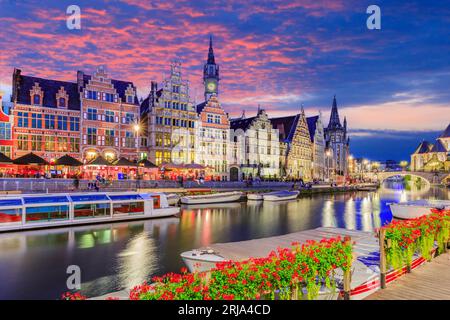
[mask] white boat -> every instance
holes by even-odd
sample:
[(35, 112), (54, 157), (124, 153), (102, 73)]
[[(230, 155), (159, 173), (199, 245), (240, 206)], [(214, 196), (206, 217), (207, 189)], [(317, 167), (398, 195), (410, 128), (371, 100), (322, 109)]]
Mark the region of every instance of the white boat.
[(103, 223), (173, 216), (179, 214), (181, 208), (169, 206), (166, 195), (161, 193), (117, 192), (95, 193), (39, 194), (7, 195), (0, 197), (0, 232), (5, 231), (24, 230), (40, 228), (60, 227), (72, 225)]
[(421, 216), (430, 214), (432, 209), (450, 209), (450, 200), (415, 200), (417, 201), (412, 201), (397, 203), (392, 203), (388, 204), (394, 217), (401, 219), (412, 219), (417, 218)]
[(243, 195), (243, 192), (233, 191), (235, 192), (226, 192), (210, 194), (203, 195), (183, 196), (180, 200), (182, 204), (206, 204), (215, 203), (234, 202), (239, 201)]
[(208, 248), (203, 250), (196, 249), (184, 252), (180, 254), (181, 257), (190, 272), (201, 272), (208, 271), (216, 267), (216, 263), (221, 262), (226, 260), (213, 250)]
[(166, 195), (167, 199), (169, 205), (174, 206), (172, 205), (177, 205), (179, 202), (181, 197), (178, 194), (172, 193)]
[(248, 193), (247, 196), (247, 200), (256, 201), (262, 201), (263, 199), (263, 193)]
[(294, 190), (296, 191), (292, 191), (282, 190), (284, 191), (279, 191), (268, 193), (263, 195), (263, 200), (266, 201), (275, 201), (292, 200), (297, 198), (300, 192), (301, 191)]

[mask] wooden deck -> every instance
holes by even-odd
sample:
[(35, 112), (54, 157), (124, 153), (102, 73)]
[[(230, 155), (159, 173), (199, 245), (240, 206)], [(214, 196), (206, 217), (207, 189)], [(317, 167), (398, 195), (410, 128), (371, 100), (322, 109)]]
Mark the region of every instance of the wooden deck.
[(447, 253), (435, 258), (430, 262), (413, 270), (413, 272), (398, 279), (395, 282), (388, 284), (386, 289), (379, 290), (366, 298), (366, 300), (450, 300), (450, 253)]

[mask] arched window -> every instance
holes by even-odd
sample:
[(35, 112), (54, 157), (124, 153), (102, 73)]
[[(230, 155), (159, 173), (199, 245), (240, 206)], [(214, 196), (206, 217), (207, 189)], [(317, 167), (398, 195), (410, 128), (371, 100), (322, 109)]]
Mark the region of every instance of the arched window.
[(42, 104), (40, 102), (40, 95), (36, 94), (33, 96), (33, 103), (34, 105), (38, 105)]
[(65, 108), (66, 106), (66, 99), (62, 97), (60, 99), (59, 97), (58, 106), (59, 107)]

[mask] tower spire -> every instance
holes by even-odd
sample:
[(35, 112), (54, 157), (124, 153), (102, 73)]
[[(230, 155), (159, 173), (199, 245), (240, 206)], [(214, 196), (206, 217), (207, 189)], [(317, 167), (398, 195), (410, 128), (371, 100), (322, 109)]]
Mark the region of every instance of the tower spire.
[(215, 60), (213, 48), (213, 44), (212, 35), (210, 35), (210, 39), (208, 55), (207, 64), (215, 64)]
[(337, 106), (336, 95), (334, 95), (331, 112), (330, 119), (328, 126), (328, 128), (331, 128), (342, 127), (340, 121)]

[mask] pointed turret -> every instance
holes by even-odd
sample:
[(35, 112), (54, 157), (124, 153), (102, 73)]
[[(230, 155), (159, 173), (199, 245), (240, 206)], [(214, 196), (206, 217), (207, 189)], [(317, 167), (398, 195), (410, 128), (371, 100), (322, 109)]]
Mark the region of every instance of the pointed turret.
[(213, 48), (212, 35), (210, 35), (209, 51), (208, 54), (207, 64), (215, 64), (215, 60)]
[(329, 129), (332, 128), (342, 127), (340, 121), (338, 112), (336, 99), (336, 95), (334, 95), (330, 119), (328, 126)]

